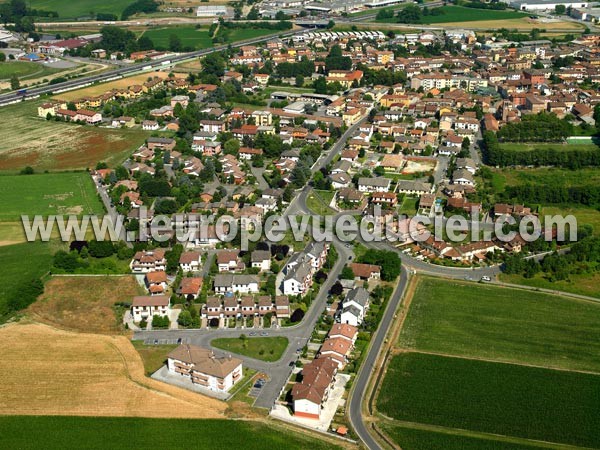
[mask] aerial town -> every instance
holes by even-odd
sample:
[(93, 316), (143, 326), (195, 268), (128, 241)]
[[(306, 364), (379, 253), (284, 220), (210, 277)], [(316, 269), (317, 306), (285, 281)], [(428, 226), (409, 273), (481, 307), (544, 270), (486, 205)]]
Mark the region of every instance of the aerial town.
[(407, 449), (599, 448), (600, 312), (600, 3), (565, 0), (470, 1), (331, 0), (191, 1), (117, 0), (109, 3), (11, 0), (0, 3), (0, 126), (3, 138), (0, 142), (0, 254), (6, 262), (0, 301), (0, 327), (7, 378), (0, 392), (0, 443), (7, 448), (65, 448), (194, 447)]

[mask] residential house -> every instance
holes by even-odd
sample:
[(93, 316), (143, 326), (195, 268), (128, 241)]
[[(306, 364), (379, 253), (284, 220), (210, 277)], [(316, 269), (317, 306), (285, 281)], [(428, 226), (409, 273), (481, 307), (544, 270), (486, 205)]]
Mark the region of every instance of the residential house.
[(164, 317), (169, 315), (170, 311), (170, 300), (168, 296), (162, 295), (156, 296), (138, 296), (134, 297), (132, 302), (131, 311), (134, 322), (139, 322), (143, 320), (150, 322), (154, 316), (159, 316)]

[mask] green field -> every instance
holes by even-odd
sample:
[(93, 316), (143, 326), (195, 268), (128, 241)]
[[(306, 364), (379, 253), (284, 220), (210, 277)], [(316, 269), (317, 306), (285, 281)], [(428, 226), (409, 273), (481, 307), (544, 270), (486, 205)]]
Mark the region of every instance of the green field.
[(288, 345), (288, 339), (284, 337), (251, 337), (246, 339), (234, 338), (219, 338), (211, 341), (212, 346), (241, 355), (247, 356), (252, 358), (269, 362), (273, 362), (279, 360), (284, 352)]
[(415, 422), (503, 435), (590, 447), (600, 447), (600, 407), (600, 376), (506, 364), (414, 353), (395, 355), (389, 365), (378, 400), (378, 410), (387, 416), (400, 421)]
[(7, 61), (9, 62), (0, 63), (0, 80), (8, 80), (14, 75), (15, 75), (22, 80), (33, 77), (41, 77), (60, 72), (64, 69), (55, 69), (47, 67), (45, 65), (37, 63), (22, 61)]
[(316, 450), (338, 448), (326, 442), (315, 439), (304, 434), (296, 433), (251, 421), (225, 420), (203, 420), (78, 417), (50, 416), (2, 416), (0, 420), (0, 445), (6, 449), (32, 449), (60, 450), (71, 449), (86, 450), (147, 448), (168, 449), (178, 450), (184, 448), (205, 449), (225, 449), (236, 448), (248, 450), (270, 449), (293, 450), (310, 448)]
[(110, 13), (115, 14), (120, 18), (121, 13), (129, 3), (133, 3), (132, 1), (114, 0), (105, 0), (101, 2), (93, 0), (79, 0), (75, 1), (55, 0), (29, 0), (26, 5), (33, 9), (58, 12), (59, 16), (59, 20), (68, 19), (75, 19), (81, 17), (88, 17), (92, 14), (103, 13)]
[[(459, 6), (443, 6), (435, 9), (443, 10), (443, 14), (422, 16), (421, 23), (426, 24), (446, 23), (455, 22), (468, 22), (511, 19), (528, 17), (525, 14), (511, 10), (507, 10), (501, 11), (470, 8)], [(396, 16), (393, 18), (376, 20), (377, 22), (388, 23), (393, 23), (397, 22)]]
[(418, 209), (419, 199), (418, 197), (413, 197), (407, 196), (403, 199), (399, 213), (404, 214), (411, 216), (415, 215)]
[(307, 196), (307, 207), (314, 213), (321, 216), (330, 215), (334, 212), (329, 206), (330, 203), (334, 195), (334, 192), (318, 190), (314, 190)]
[(22, 214), (47, 216), (53, 214), (59, 215), (76, 214), (102, 214), (104, 210), (95, 190), (92, 179), (88, 173), (80, 172), (78, 173), (58, 173), (31, 175), (10, 175), (0, 176), (0, 196), (3, 200), (3, 206), (0, 212), (0, 221), (19, 221)]
[(598, 287), (600, 284), (600, 273), (596, 272), (592, 274), (570, 274), (568, 280), (562, 280), (550, 281), (541, 273), (536, 274), (533, 278), (526, 278), (518, 274), (500, 274), (500, 280), (507, 283), (515, 284), (544, 289), (567, 292), (575, 294), (593, 297), (600, 299), (600, 291)]
[(488, 439), (483, 437), (467, 436), (460, 434), (450, 434), (447, 429), (442, 432), (441, 430), (419, 429), (385, 423), (380, 426), (387, 435), (395, 442), (401, 443), (403, 450), (486, 450), (490, 449), (497, 450), (531, 450), (540, 447), (495, 440), (493, 436)]
[(495, 172), (497, 176), (503, 178), (503, 185), (507, 185), (511, 186), (523, 184), (540, 185), (546, 185), (550, 184), (567, 186), (580, 185), (584, 182), (600, 183), (600, 171), (596, 168), (589, 168), (574, 170), (555, 168), (533, 168), (519, 169), (507, 168)]
[(406, 322), (399, 338), (399, 346), (423, 351), (471, 357), (478, 357), (503, 361), (600, 372), (600, 304), (569, 299), (548, 294), (498, 287), (490, 285), (425, 278), (419, 280)]
[(573, 150), (584, 151), (599, 150), (598, 144), (590, 143), (569, 143), (565, 144), (557, 143), (525, 143), (503, 142), (499, 145), (504, 150), (524, 152), (525, 151), (531, 151), (537, 149), (561, 151), (575, 151)]
[(5, 265), (0, 273), (0, 283), (3, 287), (0, 291), (0, 324), (7, 312), (6, 307), (8, 301), (14, 296), (19, 296), (21, 287), (25, 283), (29, 282), (32, 278), (38, 278), (47, 273), (51, 266), (54, 247), (52, 243), (33, 242), (13, 245), (0, 246), (0, 258)]
[(256, 28), (258, 29), (250, 28), (241, 28), (239, 29), (234, 29), (229, 31), (228, 38), (228, 42), (234, 42), (246, 40), (263, 36), (271, 34), (282, 33), (286, 31), (280, 31), (268, 29)]
[(169, 48), (169, 37), (173, 34), (177, 35), (180, 39), (183, 47), (191, 47), (196, 50), (211, 47), (213, 46), (211, 37), (209, 35), (207, 28), (197, 29), (193, 26), (182, 26), (178, 27), (151, 28), (142, 34), (153, 41), (155, 48)]

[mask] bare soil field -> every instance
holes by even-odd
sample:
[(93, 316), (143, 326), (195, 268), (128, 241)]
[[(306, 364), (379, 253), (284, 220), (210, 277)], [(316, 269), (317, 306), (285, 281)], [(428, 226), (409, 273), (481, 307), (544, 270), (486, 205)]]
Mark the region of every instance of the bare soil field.
[(115, 334), (121, 331), (113, 306), (117, 302), (130, 302), (135, 295), (140, 295), (144, 293), (134, 276), (54, 276), (45, 286), (44, 294), (33, 304), (29, 307), (28, 312), (38, 321), (72, 331), (79, 331), (91, 333)]
[[(496, 30), (502, 28), (515, 29), (520, 31), (531, 30), (535, 28), (541, 29), (545, 29), (549, 31), (557, 30), (561, 30), (583, 31), (583, 27), (576, 23), (568, 21), (543, 22), (526, 18), (518, 18), (514, 19), (494, 20), (485, 21), (487, 20), (479, 21), (469, 22), (469, 28), (482, 29), (491, 29)], [(459, 28), (465, 26), (464, 22), (451, 22), (442, 24), (446, 27), (455, 27)]]
[(3, 375), (0, 387), (0, 411), (16, 415), (61, 415), (176, 418), (222, 418), (227, 405), (223, 402), (156, 381), (145, 377), (143, 364), (140, 357), (126, 337), (74, 333), (55, 329), (45, 325), (33, 323), (13, 323), (0, 328), (0, 338), (3, 344), (0, 353), (0, 370)]
[(59, 170), (82, 169), (94, 167), (98, 161), (105, 161), (111, 166), (119, 165), (134, 150), (141, 145), (148, 134), (140, 129), (123, 130), (102, 128), (51, 121), (37, 117), (37, 108), (40, 103), (36, 101), (7, 106), (0, 110), (0, 134), (2, 138), (0, 145), (0, 170), (17, 171), (28, 165), (38, 170)]
[(407, 164), (402, 170), (402, 174), (409, 174), (421, 172), (427, 172), (433, 170), (437, 164), (434, 162), (414, 160), (407, 160)]

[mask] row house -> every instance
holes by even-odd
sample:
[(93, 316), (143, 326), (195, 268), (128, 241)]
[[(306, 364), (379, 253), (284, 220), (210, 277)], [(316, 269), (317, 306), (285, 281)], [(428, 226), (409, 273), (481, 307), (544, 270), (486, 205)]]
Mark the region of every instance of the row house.
[(216, 294), (237, 293), (259, 293), (259, 281), (257, 277), (252, 275), (224, 274), (216, 274), (214, 281), (214, 290)]

